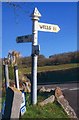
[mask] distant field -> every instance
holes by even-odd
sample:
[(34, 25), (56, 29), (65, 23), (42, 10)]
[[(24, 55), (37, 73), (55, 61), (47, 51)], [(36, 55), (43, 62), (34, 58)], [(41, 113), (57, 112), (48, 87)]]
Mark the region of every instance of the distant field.
[(75, 68), (79, 66), (79, 64), (64, 64), (62, 65), (58, 65), (50, 66), (38, 67), (38, 72), (49, 71), (53, 71), (66, 69)]
[[(51, 71), (63, 70), (66, 69), (75, 68), (79, 67), (79, 62), (78, 64), (76, 63), (72, 64), (66, 64), (58, 65), (48, 66), (38, 67), (38, 72), (42, 72)], [(31, 67), (27, 68), (20, 68), (19, 70), (19, 74), (30, 74), (31, 72)]]

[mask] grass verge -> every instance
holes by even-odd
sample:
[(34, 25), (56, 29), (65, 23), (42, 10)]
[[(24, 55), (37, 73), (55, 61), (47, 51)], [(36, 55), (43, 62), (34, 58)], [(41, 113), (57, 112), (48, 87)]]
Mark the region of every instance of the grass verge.
[[(64, 111), (59, 104), (55, 101), (54, 103), (49, 103), (46, 105), (42, 107), (37, 103), (37, 105), (31, 105), (27, 103), (26, 109), (27, 109), (25, 114), (21, 117), (22, 120), (25, 119), (32, 118), (30, 119), (34, 118), (38, 119), (36, 118), (63, 118), (61, 119), (66, 118), (68, 119), (68, 117)], [(38, 93), (38, 102), (43, 101), (45, 99), (47, 99), (45, 98), (51, 95), (51, 93), (47, 94), (49, 93), (46, 94), (44, 93), (39, 94), (41, 93)], [(28, 94), (27, 96), (27, 100), (28, 99), (30, 98)], [(28, 100), (26, 101), (28, 102)]]
[(30, 118), (68, 118), (68, 117), (64, 112), (62, 108), (58, 105), (56, 104), (58, 103), (51, 103), (53, 104), (48, 104), (43, 107), (42, 107), (38, 105), (32, 106), (32, 105), (27, 107), (27, 111), (26, 112), (22, 118), (27, 118), (25, 119)]

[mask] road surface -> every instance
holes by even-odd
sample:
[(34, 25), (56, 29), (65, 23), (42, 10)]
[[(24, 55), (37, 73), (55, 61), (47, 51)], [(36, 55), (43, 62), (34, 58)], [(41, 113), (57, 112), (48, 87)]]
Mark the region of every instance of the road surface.
[(70, 83), (66, 84), (59, 84), (47, 85), (38, 85), (38, 89), (39, 89), (43, 86), (46, 88), (49, 88), (53, 90), (57, 87), (60, 87), (62, 90), (65, 97), (69, 102), (70, 105), (74, 110), (78, 118), (79, 118), (79, 83)]

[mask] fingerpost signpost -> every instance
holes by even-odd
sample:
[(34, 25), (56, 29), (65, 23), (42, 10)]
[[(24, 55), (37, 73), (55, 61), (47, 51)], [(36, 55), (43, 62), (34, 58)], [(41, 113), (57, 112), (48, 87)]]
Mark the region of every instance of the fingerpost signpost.
[(40, 46), (38, 44), (38, 31), (51, 32), (57, 32), (55, 33), (59, 32), (60, 29), (58, 25), (45, 23), (38, 22), (40, 17), (41, 17), (41, 15), (37, 8), (34, 8), (33, 13), (31, 15), (33, 24), (32, 25), (32, 36), (30, 36), (26, 38), (22, 36), (23, 37), (17, 37), (17, 43), (30, 42), (32, 42), (32, 73), (31, 88), (31, 102), (33, 105), (37, 103), (37, 58), (39, 54), (40, 48)]

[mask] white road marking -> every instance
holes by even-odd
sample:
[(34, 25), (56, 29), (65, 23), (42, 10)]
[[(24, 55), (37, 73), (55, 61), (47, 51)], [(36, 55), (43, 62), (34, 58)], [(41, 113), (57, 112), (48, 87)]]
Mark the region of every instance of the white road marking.
[[(69, 88), (71, 89), (67, 88), (61, 88), (62, 92), (64, 90), (68, 90), (72, 91), (79, 90), (79, 88)], [(55, 88), (53, 88), (50, 90), (55, 90)]]
[[(61, 90), (65, 90), (69, 88), (61, 88)], [(53, 90), (55, 90), (55, 88), (50, 89)]]
[(79, 88), (71, 88), (73, 89), (68, 89), (72, 91), (73, 90), (79, 90)]
[(60, 90), (67, 90), (69, 88), (63, 88)]

